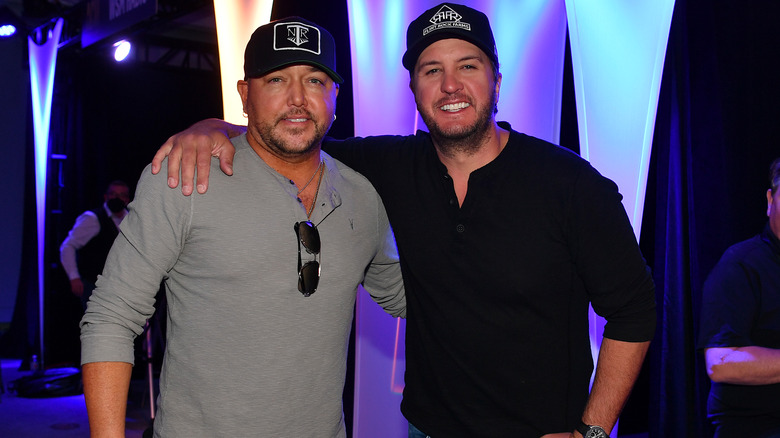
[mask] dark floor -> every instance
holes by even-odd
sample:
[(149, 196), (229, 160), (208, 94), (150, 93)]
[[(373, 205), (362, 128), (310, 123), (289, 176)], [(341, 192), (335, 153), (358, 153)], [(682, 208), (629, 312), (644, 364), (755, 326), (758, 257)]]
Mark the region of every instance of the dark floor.
[[(33, 374), (29, 371), (18, 371), (22, 360), (12, 359), (0, 359), (2, 366), (2, 387), (6, 392), (0, 391), (0, 438), (89, 438), (89, 429), (87, 415), (83, 395), (46, 398), (28, 398), (20, 397), (7, 389), (14, 380)], [(134, 377), (131, 383), (126, 422), (126, 438), (142, 438), (144, 430), (150, 425), (150, 405), (148, 380)], [(646, 433), (636, 435), (622, 435), (621, 438), (648, 438)]]
[[(2, 389), (0, 389), (0, 437), (5, 438), (89, 438), (89, 429), (87, 415), (83, 395), (79, 395), (45, 398), (29, 398), (21, 397), (7, 389), (18, 378), (31, 375), (31, 371), (18, 371), (22, 360), (14, 359), (0, 359), (2, 367)], [(131, 384), (126, 423), (126, 438), (141, 438), (144, 430), (150, 425), (150, 406), (148, 381), (143, 379), (134, 379)]]

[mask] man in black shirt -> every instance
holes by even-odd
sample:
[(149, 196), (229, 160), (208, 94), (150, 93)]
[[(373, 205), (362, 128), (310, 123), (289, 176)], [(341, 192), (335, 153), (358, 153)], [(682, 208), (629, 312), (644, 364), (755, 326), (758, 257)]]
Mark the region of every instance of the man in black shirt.
[(761, 234), (732, 246), (726, 251), (705, 282), (701, 315), (699, 347), (704, 349), (707, 371), (712, 381), (708, 404), (708, 416), (716, 427), (716, 438), (742, 437), (771, 438), (780, 437), (780, 192), (780, 157), (770, 166), (770, 188), (766, 192), (768, 222)]

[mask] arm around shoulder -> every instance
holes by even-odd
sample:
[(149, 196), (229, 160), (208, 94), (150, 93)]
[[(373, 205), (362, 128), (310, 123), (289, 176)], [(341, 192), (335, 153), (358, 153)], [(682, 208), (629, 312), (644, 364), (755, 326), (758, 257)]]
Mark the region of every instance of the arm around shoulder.
[(161, 169), (163, 160), (168, 155), (168, 185), (173, 189), (179, 184), (179, 176), (181, 170), (182, 192), (185, 196), (193, 193), (192, 183), (197, 168), (197, 189), (199, 193), (207, 192), (211, 157), (219, 157), (220, 167), (225, 174), (232, 175), (232, 165), (235, 149), (229, 139), (246, 132), (246, 127), (232, 124), (220, 119), (207, 119), (196, 123), (187, 129), (170, 137), (160, 148), (155, 155), (152, 164), (152, 172), (156, 175)]

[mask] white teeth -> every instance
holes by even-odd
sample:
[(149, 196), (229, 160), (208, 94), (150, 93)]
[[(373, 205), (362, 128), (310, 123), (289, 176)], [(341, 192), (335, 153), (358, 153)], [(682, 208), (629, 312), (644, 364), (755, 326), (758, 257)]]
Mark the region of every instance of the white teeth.
[(446, 111), (457, 111), (465, 108), (471, 105), (465, 102), (459, 102), (461, 103), (449, 104), (445, 105), (440, 108), (441, 110)]
[(298, 119), (288, 119), (288, 121), (293, 122), (304, 122), (308, 119), (302, 118)]

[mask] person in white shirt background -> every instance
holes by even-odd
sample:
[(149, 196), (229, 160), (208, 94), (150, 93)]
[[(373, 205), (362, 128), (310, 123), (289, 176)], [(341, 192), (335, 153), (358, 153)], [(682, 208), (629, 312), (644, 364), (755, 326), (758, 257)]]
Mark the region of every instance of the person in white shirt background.
[(94, 288), (97, 276), (102, 270), (108, 253), (118, 232), (119, 226), (127, 213), (126, 207), (130, 200), (130, 188), (125, 182), (117, 180), (109, 184), (103, 197), (104, 201), (101, 207), (86, 211), (77, 218), (74, 225), (60, 247), (60, 260), (70, 282), (71, 292), (80, 299), (84, 308)]

